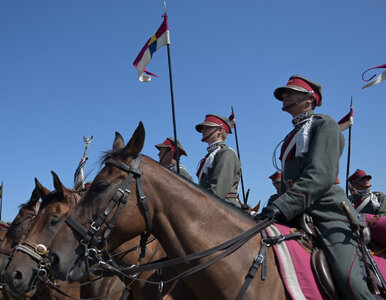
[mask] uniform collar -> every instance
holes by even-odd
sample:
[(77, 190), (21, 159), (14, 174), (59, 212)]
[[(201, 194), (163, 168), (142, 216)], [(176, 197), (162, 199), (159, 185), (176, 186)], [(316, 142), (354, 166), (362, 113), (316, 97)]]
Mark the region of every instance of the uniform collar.
[(314, 115), (314, 111), (312, 110), (311, 110), (304, 113), (298, 115), (293, 118), (292, 122), (295, 127), (303, 125), (306, 122)]
[(217, 141), (213, 143), (208, 146), (207, 149), (208, 153), (211, 153), (212, 152), (223, 144), (225, 144), (225, 142), (223, 141)]

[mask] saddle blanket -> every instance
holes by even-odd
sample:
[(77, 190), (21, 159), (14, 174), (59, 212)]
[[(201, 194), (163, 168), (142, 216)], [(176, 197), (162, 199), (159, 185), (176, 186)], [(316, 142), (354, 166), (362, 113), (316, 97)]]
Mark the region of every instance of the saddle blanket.
[[(307, 252), (295, 239), (282, 242), (273, 246), (279, 263), (280, 273), (287, 291), (292, 299), (311, 299), (313, 300), (324, 299), (322, 292), (319, 288), (314, 276), (311, 265), (311, 253)], [(269, 236), (286, 235), (290, 234), (290, 227), (280, 224), (275, 223), (266, 229)], [(386, 251), (374, 254), (373, 258), (384, 278), (386, 278)], [(377, 224), (380, 228), (381, 222), (383, 222), (383, 235), (386, 231), (386, 217), (377, 220), (371, 229), (375, 229)]]
[[(322, 293), (317, 284), (311, 266), (311, 254), (307, 251), (295, 240), (288, 240), (280, 243), (273, 246), (279, 263), (280, 273), (287, 291), (292, 298), (297, 300), (304, 299), (320, 300), (324, 299)], [(286, 235), (290, 234), (290, 227), (276, 223), (266, 228), (266, 229), (269, 236)]]

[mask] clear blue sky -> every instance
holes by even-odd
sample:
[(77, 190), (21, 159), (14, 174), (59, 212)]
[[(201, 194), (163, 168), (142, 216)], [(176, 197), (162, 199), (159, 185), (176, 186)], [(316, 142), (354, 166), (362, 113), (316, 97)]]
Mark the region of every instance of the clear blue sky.
[[(373, 189), (386, 192), (384, 151), (385, 141), (386, 81), (362, 91), (361, 73), (368, 68), (386, 63), (385, 16), (386, 4), (384, 0), (365, 1), (353, 0), (331, 1), (251, 1), (208, 0), (186, 1), (168, 0), (167, 4), (171, 39), (171, 52), (178, 137), (190, 156), (181, 160), (191, 174), (195, 174), (198, 162), (206, 152), (206, 144), (200, 143), (200, 135), (194, 129), (194, 125), (202, 121), (208, 112), (228, 116), (233, 105), (236, 114), (245, 186), (251, 189), (250, 204), (254, 205), (260, 200), (264, 203), (274, 191), (268, 176), (273, 173), (272, 154), (274, 147), (291, 130), (291, 116), (281, 111), (281, 103), (273, 98), (273, 90), (286, 83), (291, 74), (301, 74), (322, 84), (324, 93), (323, 106), (317, 110), (338, 120), (349, 111), (350, 96), (354, 98), (354, 125), (352, 133), (351, 173), (358, 167), (373, 175)], [(147, 39), (153, 35), (162, 21), (163, 1), (39, 0), (2, 0), (0, 4), (0, 136), (1, 140), (0, 179), (4, 184), (2, 220), (9, 221), (13, 219), (20, 205), (28, 200), (34, 187), (34, 176), (48, 189), (53, 189), (51, 171), (55, 171), (66, 186), (72, 187), (74, 172), (83, 153), (83, 135), (94, 135), (94, 141), (90, 144), (85, 172), (91, 181), (96, 173), (101, 152), (111, 148), (115, 130), (128, 140), (139, 121), (143, 121), (146, 131), (144, 154), (158, 160), (154, 145), (173, 135), (169, 81), (166, 46), (155, 54), (147, 69), (160, 76), (149, 83), (140, 83), (132, 63)], [(342, 157), (340, 177), (345, 178), (347, 147)], [(235, 136), (229, 135), (228, 144), (235, 148)]]

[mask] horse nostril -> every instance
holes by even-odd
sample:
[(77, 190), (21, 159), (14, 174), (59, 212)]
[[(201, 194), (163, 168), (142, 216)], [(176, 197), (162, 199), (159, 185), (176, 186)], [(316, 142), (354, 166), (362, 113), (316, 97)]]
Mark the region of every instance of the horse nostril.
[(23, 272), (16, 270), (12, 273), (12, 275), (13, 281), (15, 286), (16, 286), (22, 281), (24, 277)]
[(60, 260), (58, 255), (54, 252), (51, 252), (49, 255), (49, 260), (52, 268), (54, 268), (59, 265)]

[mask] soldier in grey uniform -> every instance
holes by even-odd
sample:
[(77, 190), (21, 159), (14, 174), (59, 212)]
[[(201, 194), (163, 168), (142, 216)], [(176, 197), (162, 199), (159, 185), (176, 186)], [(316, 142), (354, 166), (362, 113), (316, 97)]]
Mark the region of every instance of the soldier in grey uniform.
[[(177, 165), (175, 157), (176, 151), (175, 143), (173, 138), (169, 137), (162, 143), (154, 146), (159, 150), (158, 154), (160, 163), (166, 167), (176, 173), (177, 173)], [(180, 162), (179, 165), (180, 175), (186, 178), (191, 181), (193, 181), (192, 177), (183, 165)], [(178, 154), (180, 158), (183, 155), (187, 156), (186, 150), (182, 147), (181, 143), (177, 140)]]
[(272, 181), (272, 183), (276, 190), (276, 194), (271, 195), (268, 201), (267, 205), (269, 205), (273, 203), (273, 201), (277, 199), (280, 195), (281, 187), (281, 183), (282, 175), (281, 171), (277, 171), (270, 176), (269, 177)]
[(208, 144), (207, 153), (205, 157), (200, 161), (196, 175), (200, 186), (210, 192), (222, 199), (240, 208), (241, 204), (237, 198), (239, 183), (241, 175), (241, 164), (234, 150), (225, 144), (226, 136), (232, 132), (230, 123), (228, 118), (211, 114), (205, 116), (205, 121), (199, 124), (195, 127), (198, 132), (202, 133), (202, 137), (201, 141)]
[(352, 211), (354, 216), (359, 218), (340, 185), (335, 184), (339, 170), (339, 160), (344, 147), (344, 139), (340, 129), (336, 122), (330, 116), (317, 114), (312, 110), (321, 104), (322, 94), (320, 85), (299, 75), (293, 75), (286, 86), (278, 88), (274, 91), (274, 96), (284, 104), (282, 110), (292, 115), (294, 128), (285, 138), (281, 150), (280, 158), (282, 165), (282, 184), (281, 194), (273, 203), (262, 210), (262, 215), (277, 220), (283, 220), (288, 222), (300, 216), (305, 212), (312, 217), (318, 236), (318, 240), (327, 258), (333, 278), (342, 299), (374, 299), (364, 278), (362, 255), (358, 249), (358, 241), (351, 229), (347, 218), (341, 206), (341, 202), (345, 201)]
[(356, 189), (356, 194), (350, 195), (349, 198), (353, 204), (358, 213), (364, 213), (378, 215), (386, 215), (386, 206), (385, 195), (380, 192), (375, 192), (371, 191), (371, 182), (372, 176), (367, 174), (364, 170), (357, 169), (348, 179), (348, 180), (352, 187)]

